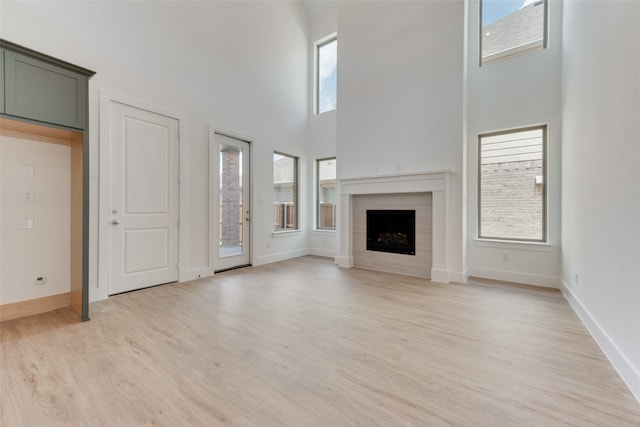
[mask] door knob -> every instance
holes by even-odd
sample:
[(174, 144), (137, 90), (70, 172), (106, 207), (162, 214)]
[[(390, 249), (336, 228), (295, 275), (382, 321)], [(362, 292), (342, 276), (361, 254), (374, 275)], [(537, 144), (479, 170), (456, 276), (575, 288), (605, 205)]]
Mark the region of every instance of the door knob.
[(114, 225), (118, 225), (119, 223), (119, 221), (114, 219), (113, 221), (112, 219), (111, 223)]
[(117, 209), (112, 209), (112, 214), (119, 214), (119, 210)]

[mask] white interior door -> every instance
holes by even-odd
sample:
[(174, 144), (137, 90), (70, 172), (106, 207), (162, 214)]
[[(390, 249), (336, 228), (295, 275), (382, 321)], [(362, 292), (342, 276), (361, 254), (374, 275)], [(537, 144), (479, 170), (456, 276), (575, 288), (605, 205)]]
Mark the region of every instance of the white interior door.
[(214, 225), (214, 239), (215, 245), (214, 270), (218, 271), (250, 264), (250, 216), (251, 212), (250, 203), (250, 143), (241, 140), (216, 133), (213, 140), (218, 155), (213, 157), (214, 167), (217, 171), (214, 183)]
[(110, 266), (109, 293), (114, 294), (178, 280), (179, 240), (179, 120), (111, 101), (110, 128), (110, 223)]

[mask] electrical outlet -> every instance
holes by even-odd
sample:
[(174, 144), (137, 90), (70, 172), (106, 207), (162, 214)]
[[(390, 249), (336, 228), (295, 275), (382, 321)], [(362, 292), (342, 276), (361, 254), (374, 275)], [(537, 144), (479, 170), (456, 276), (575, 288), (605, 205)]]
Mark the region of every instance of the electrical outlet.
[(23, 191), (22, 196), (22, 201), (25, 202), (33, 202), (34, 200), (34, 190), (32, 189), (27, 189)]

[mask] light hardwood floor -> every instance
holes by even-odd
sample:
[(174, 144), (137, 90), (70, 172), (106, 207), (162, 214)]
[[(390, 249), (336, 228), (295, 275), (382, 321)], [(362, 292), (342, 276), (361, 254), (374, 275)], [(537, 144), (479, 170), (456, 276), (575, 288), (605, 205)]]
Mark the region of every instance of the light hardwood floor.
[(1, 426), (182, 426), (249, 425), (262, 426), (627, 426), (640, 426), (640, 404), (636, 401), (558, 291), (485, 283), (441, 285), (421, 279), (357, 269), (340, 269), (327, 259), (305, 257), (274, 264), (223, 273), (213, 278), (157, 287), (114, 297), (91, 305), (91, 321), (81, 324), (71, 309), (0, 323), (2, 349), (0, 362)]

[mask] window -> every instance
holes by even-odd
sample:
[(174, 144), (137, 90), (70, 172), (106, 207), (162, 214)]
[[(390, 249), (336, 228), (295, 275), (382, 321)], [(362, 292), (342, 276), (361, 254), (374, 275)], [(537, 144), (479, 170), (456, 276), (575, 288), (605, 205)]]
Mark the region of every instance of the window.
[(480, 5), (481, 29), (480, 40), (481, 46), (480, 65), (493, 60), (535, 49), (546, 48), (547, 44), (546, 36), (547, 32), (547, 6), (548, 0), (481, 0)]
[(322, 113), (336, 109), (337, 101), (337, 39), (335, 35), (329, 37), (316, 43), (316, 79), (315, 83), (316, 107), (315, 109), (317, 113)]
[(328, 230), (335, 230), (336, 226), (336, 159), (334, 158), (317, 160), (317, 229)]
[(274, 231), (294, 230), (298, 229), (297, 220), (297, 158), (280, 153), (274, 152), (273, 157), (273, 167), (274, 209)]
[(486, 134), (479, 136), (479, 238), (531, 241), (542, 242), (546, 240), (546, 186), (545, 180), (546, 172), (546, 126), (540, 126), (511, 131)]

